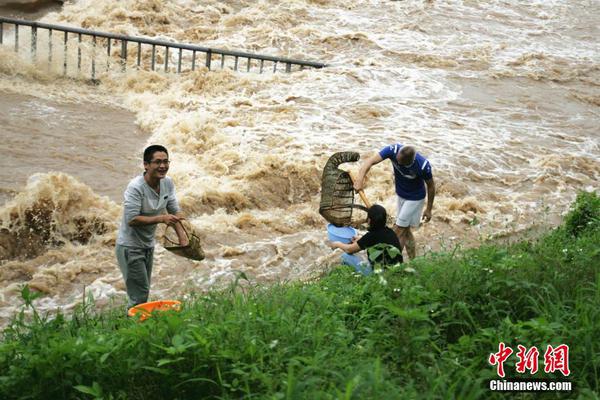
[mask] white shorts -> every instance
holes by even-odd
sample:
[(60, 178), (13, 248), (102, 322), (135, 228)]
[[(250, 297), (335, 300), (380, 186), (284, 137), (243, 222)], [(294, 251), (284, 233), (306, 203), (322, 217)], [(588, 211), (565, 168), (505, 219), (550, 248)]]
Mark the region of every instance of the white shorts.
[(397, 215), (396, 219), (395, 224), (400, 227), (409, 227), (418, 228), (420, 224), (423, 209), (425, 202), (425, 198), (420, 200), (407, 200), (397, 195)]

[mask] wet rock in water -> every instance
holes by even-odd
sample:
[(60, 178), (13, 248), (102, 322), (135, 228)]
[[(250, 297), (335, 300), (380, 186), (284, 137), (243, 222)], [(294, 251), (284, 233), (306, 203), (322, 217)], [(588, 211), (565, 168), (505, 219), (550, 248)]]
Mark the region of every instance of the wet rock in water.
[(0, 261), (8, 260), (18, 258), (33, 258), (44, 252), (45, 248), (46, 248), (44, 239), (38, 234), (22, 230), (18, 232), (11, 232), (7, 229), (0, 230)]

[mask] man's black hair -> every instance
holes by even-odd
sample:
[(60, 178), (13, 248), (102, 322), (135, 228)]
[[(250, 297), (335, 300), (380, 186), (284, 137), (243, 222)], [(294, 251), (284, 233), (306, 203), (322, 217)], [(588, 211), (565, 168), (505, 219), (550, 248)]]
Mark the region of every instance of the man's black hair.
[(373, 204), (368, 210), (367, 214), (369, 219), (370, 219), (369, 230), (373, 230), (382, 228), (386, 226), (387, 214), (386, 209), (382, 206), (377, 204)]
[(154, 153), (159, 152), (165, 152), (168, 157), (168, 152), (166, 148), (164, 146), (158, 145), (152, 145), (147, 147), (144, 151), (143, 158), (144, 162), (149, 163), (151, 162), (153, 157)]

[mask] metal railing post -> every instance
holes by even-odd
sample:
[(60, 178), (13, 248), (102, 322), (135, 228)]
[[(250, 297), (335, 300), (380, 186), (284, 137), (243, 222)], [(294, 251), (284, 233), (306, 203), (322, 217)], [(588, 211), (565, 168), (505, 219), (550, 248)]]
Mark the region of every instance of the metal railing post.
[(92, 80), (95, 80), (95, 56), (97, 41), (97, 37), (94, 35), (93, 34), (92, 41), (93, 43), (92, 48), (93, 50), (92, 51), (91, 68)]
[(151, 68), (153, 72), (155, 69), (155, 61), (156, 51), (156, 47), (153, 43), (152, 48), (152, 53)]
[(19, 35), (19, 25), (17, 24), (15, 24), (15, 52), (18, 53), (18, 49)]
[(225, 55), (223, 54), (221, 54), (221, 63), (220, 65), (221, 69), (224, 69), (225, 57)]
[(3, 44), (3, 22), (0, 22), (0, 44)]
[(192, 59), (192, 71), (195, 71), (196, 53), (196, 50), (193, 50)]
[(121, 68), (124, 73), (126, 71), (127, 57), (127, 43), (129, 43), (125, 40), (121, 40)]
[(137, 53), (137, 66), (140, 67), (141, 65), (141, 42), (138, 42)]
[(237, 56), (235, 56), (234, 66), (234, 70), (237, 71), (238, 67), (238, 61), (239, 57)]
[(48, 47), (48, 59), (49, 69), (53, 68), (52, 67), (52, 57), (53, 49), (52, 36), (53, 30), (51, 29), (49, 29), (48, 34), (48, 42), (49, 40)]
[(81, 51), (82, 35), (80, 32), (78, 35), (78, 60), (77, 64), (78, 72), (82, 71), (81, 70)]
[(32, 25), (31, 30), (31, 50), (32, 60), (34, 63), (37, 59), (37, 27)]
[(110, 64), (111, 50), (111, 40), (112, 39), (108, 38), (107, 47), (107, 53), (106, 68), (107, 72), (110, 68)]
[(209, 49), (206, 53), (206, 63), (205, 63), (208, 70), (211, 70), (212, 52), (213, 51)]
[(169, 52), (169, 47), (167, 46), (165, 46), (165, 56), (164, 71), (167, 72), (168, 72), (168, 68)]
[(67, 59), (68, 53), (67, 55), (68, 48), (67, 50), (68, 33), (66, 30), (64, 33), (64, 50), (63, 69), (63, 74), (66, 75), (67, 73)]
[(182, 48), (179, 48), (178, 61), (178, 67), (177, 72), (180, 73), (181, 73), (182, 54)]

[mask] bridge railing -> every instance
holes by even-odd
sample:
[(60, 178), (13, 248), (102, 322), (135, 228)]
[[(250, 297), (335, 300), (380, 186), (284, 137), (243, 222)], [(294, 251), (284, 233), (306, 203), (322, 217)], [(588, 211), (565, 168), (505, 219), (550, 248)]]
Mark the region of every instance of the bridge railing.
[(97, 79), (99, 72), (112, 70), (115, 62), (122, 71), (131, 68), (179, 73), (187, 71), (194, 71), (200, 64), (211, 70), (228, 68), (235, 71), (258, 72), (292, 72), (312, 68), (324, 68), (326, 64), (280, 57), (178, 43), (141, 37), (135, 37), (31, 21), (0, 17), (0, 45), (14, 47), (14, 51), (18, 53), (28, 51), (33, 62), (42, 61), (41, 57), (46, 58), (49, 68), (58, 69), (65, 75), (89, 73), (92, 80)]

